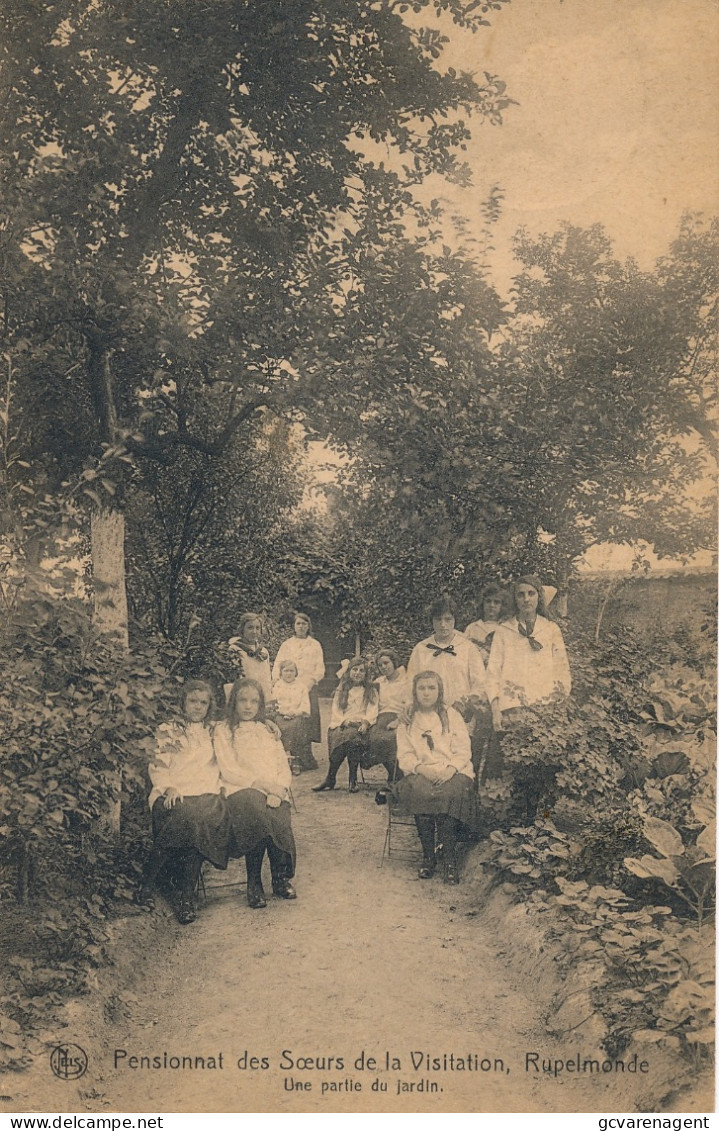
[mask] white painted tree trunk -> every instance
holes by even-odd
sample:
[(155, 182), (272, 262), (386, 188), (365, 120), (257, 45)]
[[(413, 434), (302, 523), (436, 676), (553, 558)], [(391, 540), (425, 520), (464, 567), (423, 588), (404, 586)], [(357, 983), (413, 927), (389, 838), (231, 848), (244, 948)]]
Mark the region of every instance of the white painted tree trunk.
[(96, 627), (103, 636), (114, 640), (127, 651), (129, 647), (127, 600), (125, 583), (124, 528), (124, 516), (117, 510), (100, 509), (93, 512), (91, 519), (91, 535), (93, 582), (94, 591), (93, 620)]
[[(124, 530), (124, 516), (118, 510), (98, 509), (91, 515), (91, 545), (94, 597), (93, 602), (93, 622), (100, 633), (125, 651), (129, 650), (128, 613), (125, 579)], [(110, 804), (105, 823), (106, 832), (113, 838), (119, 837), (121, 821), (121, 806), (122, 770), (118, 768), (114, 783), (117, 799)]]

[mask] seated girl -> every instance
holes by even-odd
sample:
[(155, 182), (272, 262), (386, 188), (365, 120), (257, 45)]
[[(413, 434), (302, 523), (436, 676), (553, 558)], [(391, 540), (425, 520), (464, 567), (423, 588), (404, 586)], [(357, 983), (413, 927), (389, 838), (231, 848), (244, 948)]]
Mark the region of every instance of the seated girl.
[(153, 908), (152, 889), (161, 869), (166, 863), (175, 876), (178, 888), (175, 910), (179, 923), (188, 924), (196, 919), (196, 888), (202, 863), (205, 858), (218, 868), (226, 869), (228, 857), (229, 823), (227, 806), (220, 794), (219, 768), (215, 757), (209, 721), (215, 703), (211, 685), (201, 680), (188, 680), (181, 691), (182, 718), (158, 727), (154, 756), (149, 766), (149, 775), (153, 786), (149, 799), (153, 825), (154, 845), (144, 870), (138, 901), (147, 908)]
[(465, 722), (454, 708), (445, 706), (442, 679), (437, 673), (427, 670), (416, 674), (413, 683), (413, 697), (408, 724), (401, 723), (397, 729), (397, 757), (404, 776), (395, 788), (400, 805), (414, 815), (424, 857), (418, 874), (421, 879), (431, 878), (436, 871), (437, 855), (441, 845), (445, 883), (459, 884), (457, 841), (474, 834), (477, 827), (477, 802), (474, 787), (470, 740)]
[(376, 664), (380, 674), (376, 682), (378, 693), (378, 715), (376, 723), (371, 727), (369, 734), (369, 751), (362, 760), (363, 768), (381, 764), (387, 769), (388, 781), (398, 780), (403, 774), (397, 766), (396, 753), (397, 749), (396, 730), (401, 716), (407, 713), (412, 700), (411, 687), (404, 666), (400, 665), (397, 653), (390, 649), (383, 649), (377, 654)]
[(307, 687), (298, 677), (298, 667), (294, 660), (285, 660), (280, 662), (278, 670), (280, 676), (274, 683), (272, 689), (272, 699), (275, 705), (273, 716), (280, 730), (282, 741), (290, 761), (292, 774), (298, 774), (305, 770), (316, 768), (316, 763), (312, 755), (308, 725), (310, 717), (310, 701)]
[(215, 727), (215, 749), (221, 777), (221, 785), (227, 797), (231, 830), (229, 852), (232, 857), (245, 856), (247, 875), (247, 902), (251, 908), (266, 908), (266, 900), (262, 882), (262, 868), (265, 852), (269, 856), (273, 893), (282, 899), (296, 899), (296, 893), (291, 881), (295, 871), (295, 843), (292, 830), (289, 797), (291, 774), (286, 753), (281, 741), (265, 725), (265, 699), (260, 683), (250, 679), (240, 679), (232, 686), (227, 709), (227, 718)]
[(329, 764), (327, 776), (321, 784), (313, 788), (315, 792), (335, 789), (337, 772), (347, 757), (349, 774), (349, 792), (354, 793), (358, 791), (357, 772), (360, 761), (369, 748), (369, 729), (376, 722), (378, 714), (378, 692), (372, 681), (368, 665), (364, 659), (358, 657), (348, 661), (333, 698), (328, 734)]

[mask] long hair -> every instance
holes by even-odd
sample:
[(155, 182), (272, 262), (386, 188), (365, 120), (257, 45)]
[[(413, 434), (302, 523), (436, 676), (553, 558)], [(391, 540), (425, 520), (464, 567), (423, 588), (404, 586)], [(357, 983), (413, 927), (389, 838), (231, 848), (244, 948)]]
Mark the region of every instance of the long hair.
[(417, 699), (416, 690), (418, 681), (425, 678), (431, 678), (437, 683), (438, 689), (438, 693), (437, 700), (433, 708), (439, 717), (442, 725), (443, 734), (449, 731), (449, 719), (447, 710), (444, 701), (444, 693), (443, 682), (440, 676), (435, 672), (431, 670), (427, 670), (417, 673), (413, 679), (412, 694), (412, 704), (409, 710), (410, 724), (420, 706)]
[(250, 678), (239, 678), (232, 686), (227, 706), (227, 722), (233, 735), (240, 720), (237, 715), (237, 699), (240, 691), (247, 687), (251, 687), (257, 691), (259, 696), (259, 705), (257, 714), (254, 721), (264, 722), (266, 709), (265, 696), (263, 689), (259, 682)]
[(516, 593), (517, 587), (521, 584), (525, 584), (530, 585), (538, 591), (538, 597), (537, 614), (550, 620), (545, 600), (543, 584), (537, 575), (529, 574), (525, 574), (513, 581), (510, 587), (510, 594), (512, 605), (512, 611), (510, 615), (518, 616), (518, 610), (516, 600)]
[(349, 663), (339, 682), (337, 691), (339, 707), (343, 712), (347, 710), (350, 689), (353, 685), (350, 679), (350, 672), (360, 666), (364, 668), (365, 674), (362, 686), (364, 690), (364, 703), (365, 707), (375, 700), (378, 693), (371, 674), (369, 665), (366, 660), (361, 657), (354, 657)]
[[(216, 698), (214, 690), (212, 686), (208, 681), (199, 679), (192, 678), (185, 681), (180, 691), (180, 706), (184, 716), (187, 696), (194, 691), (199, 691), (208, 692), (210, 696), (210, 700), (206, 714), (202, 721), (204, 726), (216, 715)], [(186, 724), (187, 720), (181, 720)]]

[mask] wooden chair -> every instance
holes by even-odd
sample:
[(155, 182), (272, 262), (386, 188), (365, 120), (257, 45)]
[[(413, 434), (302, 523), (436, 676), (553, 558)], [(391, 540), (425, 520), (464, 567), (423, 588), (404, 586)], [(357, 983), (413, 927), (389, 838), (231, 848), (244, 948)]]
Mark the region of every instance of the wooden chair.
[(414, 815), (405, 810), (397, 800), (391, 789), (387, 794), (387, 821), (381, 858), (379, 868), (383, 867), (385, 860), (392, 856), (407, 860), (416, 860), (421, 850)]

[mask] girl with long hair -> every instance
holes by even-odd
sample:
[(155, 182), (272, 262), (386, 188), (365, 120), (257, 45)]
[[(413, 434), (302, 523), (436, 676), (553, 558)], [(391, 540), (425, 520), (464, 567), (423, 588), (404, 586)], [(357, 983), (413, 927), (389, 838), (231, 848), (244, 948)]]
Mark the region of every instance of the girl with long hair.
[(214, 753), (211, 724), (214, 707), (214, 694), (210, 684), (201, 680), (189, 680), (183, 686), (180, 698), (182, 716), (158, 727), (154, 755), (148, 767), (152, 788), (149, 798), (154, 838), (153, 848), (145, 867), (137, 902), (150, 910), (154, 905), (153, 886), (164, 864), (169, 867), (177, 888), (175, 912), (180, 924), (189, 924), (196, 919), (196, 888), (203, 860), (207, 859), (217, 868), (226, 869), (228, 857), (229, 822), (226, 803), (221, 796), (219, 767)]
[(344, 760), (348, 760), (349, 792), (358, 792), (357, 777), (358, 767), (363, 755), (368, 749), (370, 727), (376, 722), (378, 713), (378, 694), (367, 663), (361, 656), (347, 662), (333, 698), (328, 734), (329, 766), (325, 780), (313, 789), (316, 793), (335, 789), (337, 773)]
[(453, 707), (445, 704), (442, 679), (434, 670), (425, 670), (416, 674), (413, 681), (412, 700), (408, 722), (397, 727), (397, 757), (404, 776), (395, 788), (400, 805), (414, 815), (423, 854), (419, 877), (426, 880), (435, 874), (438, 856), (443, 860), (445, 883), (459, 884), (457, 849), (458, 840), (474, 835), (477, 827), (477, 802), (474, 786), (469, 733), (462, 717)]
[(215, 727), (215, 749), (220, 771), (221, 785), (226, 795), (231, 829), (229, 853), (234, 857), (245, 856), (247, 875), (247, 902), (253, 910), (267, 906), (262, 880), (262, 866), (266, 851), (269, 859), (274, 895), (284, 899), (296, 899), (296, 892), (291, 881), (295, 872), (296, 849), (291, 823), (290, 793), (291, 773), (284, 746), (265, 723), (265, 699), (262, 686), (252, 678), (235, 681), (230, 694), (226, 719)]

